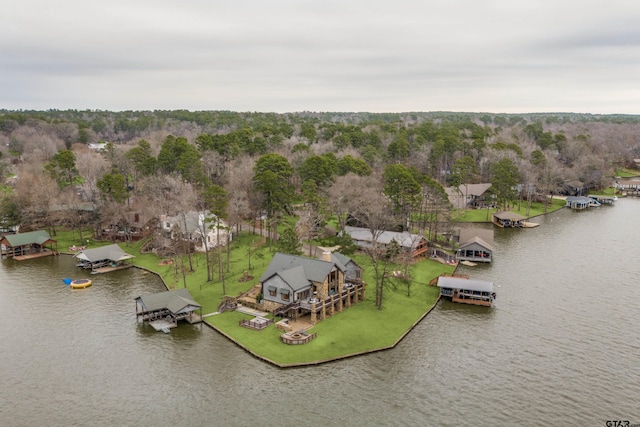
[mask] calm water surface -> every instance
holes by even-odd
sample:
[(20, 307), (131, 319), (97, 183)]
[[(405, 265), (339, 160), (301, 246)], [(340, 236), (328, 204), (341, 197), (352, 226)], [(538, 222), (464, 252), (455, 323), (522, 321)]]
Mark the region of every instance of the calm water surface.
[(607, 419), (627, 419), (640, 424), (640, 260), (640, 200), (623, 199), (613, 207), (604, 206), (584, 212), (561, 211), (535, 219), (541, 227), (524, 230), (496, 230), (494, 264), (459, 270), (479, 279), (495, 281), (499, 298), (495, 308), (471, 307), (442, 302), (396, 349), (317, 367), (281, 370), (255, 359), (207, 327), (183, 325), (166, 335), (136, 323), (134, 297), (164, 289), (156, 277), (135, 269), (93, 277), (94, 285), (86, 290), (71, 290), (61, 282), (64, 277), (81, 278), (71, 256), (19, 262), (4, 259), (0, 265), (0, 424), (11, 426), (110, 426), (151, 425), (230, 426), (263, 425), (297, 426), (336, 425), (495, 426), (604, 425)]

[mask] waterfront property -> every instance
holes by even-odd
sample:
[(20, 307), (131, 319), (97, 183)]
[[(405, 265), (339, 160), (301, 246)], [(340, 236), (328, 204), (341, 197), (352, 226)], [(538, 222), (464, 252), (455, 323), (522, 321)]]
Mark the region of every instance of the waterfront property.
[(345, 231), (352, 239), (354, 243), (361, 248), (371, 247), (375, 243), (386, 247), (395, 241), (402, 250), (413, 258), (426, 255), (428, 251), (428, 243), (425, 237), (419, 234), (415, 234), (407, 232), (377, 231), (375, 238), (369, 229), (358, 227), (346, 226)]
[[(200, 322), (202, 318), (201, 313), (202, 306), (193, 300), (193, 298), (186, 288), (181, 288), (175, 290), (140, 296), (135, 299), (136, 303), (136, 311), (137, 319), (148, 322), (155, 329), (167, 332), (169, 328), (176, 327), (179, 320), (185, 320), (191, 324)], [(200, 310), (200, 314), (195, 312)]]
[(616, 196), (611, 196), (595, 195), (589, 194), (588, 197), (604, 205), (613, 205), (617, 198)]
[(479, 237), (476, 236), (465, 242), (460, 244), (456, 254), (456, 259), (459, 261), (464, 261), (477, 262), (490, 263), (492, 260), (493, 247)]
[(262, 291), (262, 305), (264, 309), (276, 315), (285, 316), (294, 319), (309, 315), (310, 325), (314, 325), (318, 319), (323, 320), (327, 315), (331, 315), (364, 299), (364, 283), (361, 278), (361, 269), (353, 260), (341, 254), (325, 251), (320, 259), (315, 259), (280, 253), (276, 253), (260, 280)]
[(201, 212), (197, 211), (189, 211), (182, 215), (172, 216), (162, 215), (160, 218), (160, 229), (163, 236), (175, 241), (187, 241), (193, 244), (196, 251), (201, 252), (212, 249), (218, 246), (227, 244), (232, 240), (231, 230), (226, 223), (208, 211)]
[(460, 228), (456, 230), (457, 232), (457, 237), (459, 245), (456, 255), (456, 261), (462, 261), (488, 263), (492, 262), (493, 246), (493, 229), (469, 228)]
[(106, 273), (111, 271), (125, 269), (133, 266), (127, 261), (135, 257), (125, 252), (116, 244), (90, 249), (85, 249), (74, 255), (78, 260), (77, 266), (86, 269), (90, 269), (92, 274)]
[(590, 207), (594, 201), (592, 198), (584, 196), (568, 196), (566, 199), (566, 206), (572, 209), (577, 210), (582, 210), (586, 209)]
[(614, 188), (621, 192), (622, 196), (640, 196), (640, 180), (636, 179), (625, 179), (614, 182)]
[(22, 260), (47, 256), (58, 254), (56, 240), (52, 239), (46, 231), (42, 230), (38, 230), (30, 232), (4, 235), (0, 240), (1, 255), (9, 258), (13, 258), (17, 260)]
[(493, 282), (472, 279), (464, 277), (444, 276), (438, 277), (437, 285), (440, 289), (440, 296), (451, 299), (452, 302), (462, 303), (474, 305), (491, 306), (496, 297), (493, 287)]
[(503, 228), (507, 228), (512, 227), (512, 228), (521, 227), (525, 226), (526, 217), (520, 215), (516, 213), (508, 211), (503, 211), (501, 212), (497, 212), (492, 214), (492, 220), (493, 224)]
[(480, 183), (476, 184), (464, 184), (457, 187), (449, 187), (445, 188), (445, 191), (451, 204), (455, 208), (461, 209), (472, 208), (477, 209), (489, 207), (493, 207), (495, 203), (495, 197), (488, 191), (492, 185), (491, 183)]

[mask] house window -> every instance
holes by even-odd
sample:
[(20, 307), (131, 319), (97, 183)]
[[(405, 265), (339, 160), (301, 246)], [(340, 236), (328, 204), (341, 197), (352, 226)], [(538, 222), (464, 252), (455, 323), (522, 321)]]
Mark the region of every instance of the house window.
[(290, 296), (289, 291), (282, 291), (281, 294), (281, 299), (284, 301), (288, 301), (290, 300)]
[(275, 297), (277, 295), (277, 291), (275, 287), (271, 286), (269, 286), (268, 289), (269, 295)]

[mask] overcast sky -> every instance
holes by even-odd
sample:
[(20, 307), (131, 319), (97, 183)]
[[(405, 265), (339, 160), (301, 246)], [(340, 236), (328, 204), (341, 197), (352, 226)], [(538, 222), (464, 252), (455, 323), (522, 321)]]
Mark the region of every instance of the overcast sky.
[(286, 112), (301, 111), (367, 111), (371, 112), (454, 111), (508, 113), (537, 112), (640, 113), (640, 0), (396, 0), (392, 1), (362, 0), (182, 0), (112, 0), (101, 2), (86, 0), (4, 0), (0, 6), (0, 109), (66, 109), (133, 110), (176, 109)]

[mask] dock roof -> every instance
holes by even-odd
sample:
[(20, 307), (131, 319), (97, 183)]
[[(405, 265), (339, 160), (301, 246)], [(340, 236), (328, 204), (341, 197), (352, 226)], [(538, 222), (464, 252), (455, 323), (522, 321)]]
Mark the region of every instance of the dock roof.
[(477, 244), (485, 248), (490, 251), (494, 250), (492, 246), (479, 237), (477, 236), (476, 236), (460, 244), (459, 247), (461, 249), (465, 248), (474, 244)]
[(86, 261), (93, 262), (107, 260), (115, 262), (133, 258), (135, 257), (125, 252), (116, 244), (112, 244), (107, 246), (96, 248), (82, 250), (82, 251), (75, 255), (75, 257)]
[(500, 219), (513, 220), (523, 220), (527, 219), (527, 218), (514, 212), (508, 211), (503, 211), (501, 212), (497, 212), (493, 214), (493, 216)]
[(441, 288), (461, 289), (466, 290), (484, 292), (493, 292), (493, 282), (486, 281), (474, 279), (468, 279), (459, 277), (445, 276), (439, 276), (437, 286)]
[(15, 247), (22, 246), (30, 244), (37, 244), (41, 245), (48, 242), (55, 242), (55, 240), (52, 240), (50, 236), (47, 231), (43, 230), (38, 230), (36, 231), (13, 234), (8, 234), (3, 236), (2, 240), (6, 240), (10, 246)]
[(146, 311), (156, 311), (164, 309), (167, 309), (173, 313), (184, 312), (186, 308), (189, 311), (202, 308), (202, 306), (193, 300), (193, 298), (186, 287), (174, 290), (136, 297), (136, 301), (140, 302)]

